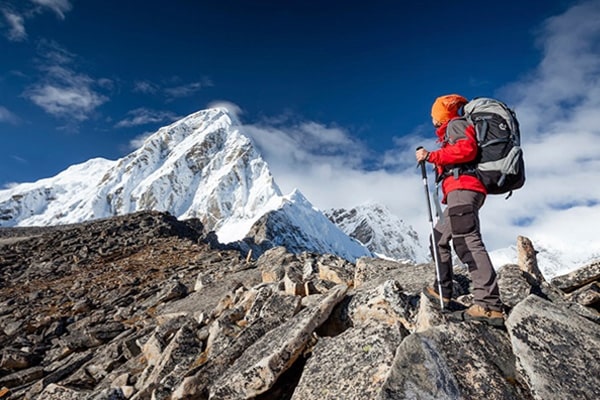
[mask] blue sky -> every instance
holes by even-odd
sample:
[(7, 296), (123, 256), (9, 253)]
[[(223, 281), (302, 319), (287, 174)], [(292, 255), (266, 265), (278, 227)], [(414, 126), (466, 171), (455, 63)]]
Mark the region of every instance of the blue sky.
[[(529, 175), (527, 188), (508, 202), (490, 200), (488, 219), (497, 229), (489, 235), (494, 246), (509, 243), (528, 220), (526, 233), (543, 237), (543, 229), (565, 230), (572, 219), (598, 214), (599, 193), (589, 185), (596, 178), (600, 119), (591, 111), (599, 105), (600, 51), (600, 1), (507, 1), (503, 2), (449, 1), (412, 2), (392, 1), (353, 2), (341, 1), (218, 1), (0, 0), (0, 188), (52, 176), (69, 166), (96, 157), (118, 159), (134, 149), (137, 140), (180, 117), (216, 104), (228, 104), (260, 147), (282, 189), (287, 192), (297, 186), (317, 207), (350, 206), (367, 201), (379, 201), (419, 228), (424, 209), (420, 182), (415, 183), (414, 148), (417, 144), (433, 145), (429, 113), (432, 101), (441, 94), (459, 93), (466, 97), (497, 96), (516, 109), (528, 136), (524, 144)], [(557, 157), (564, 157), (573, 140), (579, 153), (564, 162), (575, 170), (555, 167)], [(592, 228), (586, 225), (578, 234), (590, 240)]]
[(134, 137), (221, 100), (233, 102), (243, 110), (242, 120), (249, 123), (284, 116), (290, 121), (307, 120), (340, 127), (372, 149), (375, 164), (379, 154), (393, 145), (393, 139), (428, 121), (430, 101), (443, 92), (458, 91), (466, 96), (492, 95), (497, 88), (535, 66), (540, 54), (531, 37), (538, 24), (553, 13), (564, 10), (565, 2), (532, 1), (524, 8), (521, 1), (492, 3), (478, 13), (470, 12), (467, 3), (460, 7), (449, 2), (418, 2), (376, 1), (370, 4), (336, 1), (207, 1), (5, 0), (0, 3), (1, 42), (0, 85), (1, 128), (5, 141), (0, 159), (0, 184), (29, 181), (56, 174), (67, 166), (97, 156), (115, 159), (129, 151), (127, 144)]

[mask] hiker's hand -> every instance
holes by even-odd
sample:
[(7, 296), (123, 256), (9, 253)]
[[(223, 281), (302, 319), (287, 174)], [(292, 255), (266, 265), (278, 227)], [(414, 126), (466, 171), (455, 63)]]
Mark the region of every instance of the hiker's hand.
[(419, 163), (427, 160), (429, 153), (426, 149), (422, 148), (418, 148), (420, 149), (416, 150), (416, 159)]

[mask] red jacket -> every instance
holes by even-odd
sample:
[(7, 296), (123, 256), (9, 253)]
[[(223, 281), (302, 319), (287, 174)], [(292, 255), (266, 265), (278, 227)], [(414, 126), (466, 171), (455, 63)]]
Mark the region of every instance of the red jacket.
[[(442, 144), (440, 149), (429, 153), (428, 161), (436, 165), (438, 174), (442, 174), (445, 170), (445, 167), (451, 167), (457, 164), (467, 163), (473, 161), (477, 157), (478, 149), (474, 126), (463, 119), (458, 118), (454, 118), (436, 129), (438, 140)], [(455, 190), (470, 190), (483, 193), (487, 196), (487, 192), (481, 181), (475, 176), (468, 174), (460, 174), (457, 178), (451, 174), (443, 179), (442, 186), (443, 197), (442, 201), (444, 204), (448, 193)]]

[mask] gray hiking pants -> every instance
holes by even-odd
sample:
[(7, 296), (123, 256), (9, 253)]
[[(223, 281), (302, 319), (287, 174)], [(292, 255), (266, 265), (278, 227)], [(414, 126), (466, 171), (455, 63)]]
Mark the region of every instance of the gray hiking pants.
[[(443, 297), (452, 297), (452, 284), (453, 276), (450, 240), (458, 257), (468, 268), (473, 284), (474, 303), (492, 310), (501, 311), (502, 304), (500, 298), (496, 274), (480, 234), (479, 208), (483, 205), (486, 196), (481, 193), (468, 190), (455, 190), (447, 194), (447, 204), (442, 221), (436, 224), (434, 231), (439, 256), (441, 289)], [(438, 290), (437, 278), (434, 287)]]

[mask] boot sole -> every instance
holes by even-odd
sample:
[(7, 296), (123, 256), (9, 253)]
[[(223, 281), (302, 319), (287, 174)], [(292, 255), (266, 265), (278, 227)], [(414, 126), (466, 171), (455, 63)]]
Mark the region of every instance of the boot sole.
[(476, 317), (469, 316), (464, 319), (466, 322), (471, 321), (481, 322), (494, 327), (504, 328), (505, 327), (505, 323), (503, 318), (496, 318)]

